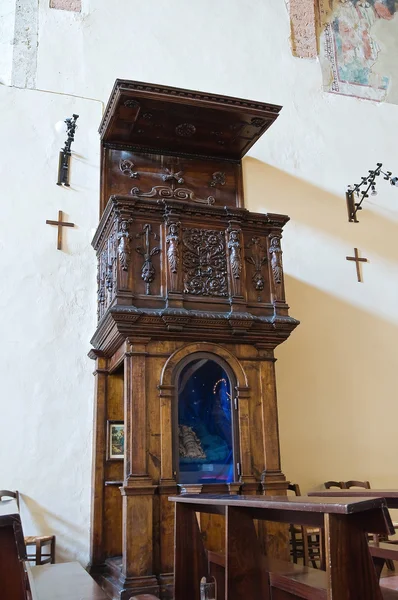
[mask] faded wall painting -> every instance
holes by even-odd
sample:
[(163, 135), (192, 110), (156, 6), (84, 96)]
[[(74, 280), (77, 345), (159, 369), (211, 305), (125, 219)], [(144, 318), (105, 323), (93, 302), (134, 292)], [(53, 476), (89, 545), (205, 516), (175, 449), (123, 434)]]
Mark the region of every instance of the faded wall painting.
[[(397, 56), (398, 45), (396, 21), (394, 17), (398, 9), (398, 0), (312, 0), (314, 7), (314, 27), (311, 34), (317, 37), (318, 50), (322, 72), (324, 89), (328, 92), (376, 101), (384, 101), (397, 102), (397, 94), (392, 92), (392, 82), (394, 68), (398, 78), (398, 71), (397, 67), (389, 68), (388, 56)], [(299, 14), (297, 12), (297, 4), (291, 2), (290, 7), (293, 52), (298, 55), (295, 49), (303, 46), (304, 42), (299, 43), (295, 39), (297, 32), (307, 35), (310, 30), (307, 25), (306, 31), (295, 22), (301, 17), (308, 21), (308, 7)]]

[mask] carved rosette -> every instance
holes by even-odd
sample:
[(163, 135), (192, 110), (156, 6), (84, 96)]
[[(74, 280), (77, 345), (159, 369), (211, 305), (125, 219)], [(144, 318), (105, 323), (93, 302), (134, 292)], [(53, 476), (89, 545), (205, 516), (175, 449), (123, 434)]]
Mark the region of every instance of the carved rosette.
[(135, 248), (136, 252), (140, 254), (144, 259), (144, 261), (141, 270), (141, 276), (146, 285), (146, 294), (150, 295), (150, 284), (154, 281), (156, 274), (155, 268), (152, 261), (153, 257), (161, 252), (161, 248), (157, 245), (151, 249), (151, 238), (157, 241), (159, 238), (158, 234), (152, 232), (152, 226), (149, 224), (144, 224), (142, 232), (136, 234), (136, 238), (139, 239), (143, 238), (143, 245), (139, 246)]
[(182, 243), (183, 241), (183, 269), (185, 274), (184, 281), (184, 293), (196, 295), (209, 296), (228, 296), (227, 277), (227, 270), (224, 232), (214, 230), (191, 228), (183, 229)]
[(269, 253), (271, 256), (271, 267), (274, 281), (275, 285), (275, 300), (281, 300), (281, 294), (280, 285), (282, 284), (283, 278), (282, 253), (280, 242), (282, 236), (275, 234), (270, 234), (270, 242)]
[(168, 233), (166, 237), (167, 253), (168, 262), (169, 268), (171, 289), (172, 291), (178, 289), (178, 273), (180, 261), (180, 252), (179, 248), (180, 242), (180, 222), (173, 222), (168, 224)]
[[(251, 264), (254, 268), (254, 272), (252, 278), (253, 287), (256, 291), (261, 292), (264, 288), (265, 284), (264, 277), (262, 271), (262, 267), (268, 260), (266, 248), (262, 245), (259, 237), (253, 237), (250, 244), (247, 245), (247, 249), (251, 249), (251, 255), (246, 257), (246, 261)], [(260, 296), (258, 298), (260, 301)]]
[(231, 277), (232, 293), (235, 296), (240, 295), (241, 291), (240, 281), (240, 277), (242, 269), (241, 244), (240, 241), (240, 230), (236, 229), (227, 229), (228, 236), (228, 240), (229, 258)]
[(119, 265), (123, 271), (128, 271), (130, 263), (131, 256), (131, 252), (130, 237), (129, 229), (132, 219), (127, 220), (125, 219), (120, 222), (118, 234), (117, 233), (118, 247)]

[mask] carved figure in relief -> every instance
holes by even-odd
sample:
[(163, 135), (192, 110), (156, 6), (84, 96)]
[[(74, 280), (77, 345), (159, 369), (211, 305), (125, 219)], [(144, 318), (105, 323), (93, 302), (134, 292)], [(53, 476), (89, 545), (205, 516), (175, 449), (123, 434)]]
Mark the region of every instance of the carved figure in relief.
[(123, 220), (120, 226), (120, 230), (117, 235), (118, 243), (118, 252), (120, 265), (123, 271), (127, 271), (129, 266), (130, 260), (131, 251), (130, 244), (129, 225), (132, 220)]
[(179, 229), (180, 223), (175, 222), (169, 225), (169, 232), (166, 238), (166, 242), (168, 246), (167, 254), (170, 270), (173, 273), (177, 273), (180, 259), (179, 250), (180, 239), (179, 238)]
[(281, 284), (283, 275), (282, 258), (282, 252), (280, 244), (280, 236), (272, 236), (269, 251), (271, 255), (271, 264), (274, 280), (276, 284)]
[(259, 237), (253, 237), (251, 243), (246, 247), (251, 249), (251, 256), (246, 256), (246, 261), (253, 265), (255, 270), (252, 279), (253, 285), (256, 291), (263, 291), (265, 285), (264, 278), (262, 274), (262, 267), (267, 261), (267, 253), (266, 248), (262, 246), (261, 242)]
[(240, 234), (239, 230), (231, 230), (229, 233), (228, 247), (230, 251), (230, 261), (232, 274), (235, 279), (239, 279), (242, 268), (241, 250), (240, 243)]
[(198, 437), (191, 427), (184, 425), (179, 425), (179, 455), (184, 458), (195, 459), (206, 459), (206, 455), (203, 449), (200, 441)]

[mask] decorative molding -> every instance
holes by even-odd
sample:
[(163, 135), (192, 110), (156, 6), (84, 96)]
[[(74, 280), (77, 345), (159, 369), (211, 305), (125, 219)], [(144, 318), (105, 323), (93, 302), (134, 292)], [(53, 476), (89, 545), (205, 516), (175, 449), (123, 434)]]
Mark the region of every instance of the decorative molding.
[(135, 249), (137, 253), (144, 257), (144, 262), (141, 269), (141, 276), (146, 285), (146, 294), (150, 295), (150, 284), (154, 281), (156, 273), (152, 261), (152, 257), (160, 253), (162, 249), (158, 246), (151, 249), (150, 246), (150, 237), (152, 236), (156, 241), (159, 240), (159, 236), (155, 233), (152, 232), (152, 226), (149, 224), (144, 224), (142, 232), (136, 234), (136, 239), (144, 238), (144, 245), (136, 247)]
[(253, 237), (250, 244), (246, 246), (247, 249), (251, 249), (251, 256), (246, 256), (246, 261), (254, 266), (254, 273), (252, 277), (252, 281), (255, 291), (262, 291), (265, 285), (264, 278), (262, 272), (262, 266), (266, 263), (268, 259), (267, 254), (267, 249), (262, 245), (259, 237)]
[(280, 235), (270, 234), (270, 245), (269, 252), (271, 255), (271, 266), (275, 284), (281, 284), (283, 276), (282, 257), (282, 252), (280, 244), (281, 237)]
[(195, 202), (195, 203), (211, 205), (215, 203), (215, 199), (212, 195), (205, 199), (200, 199), (196, 197), (194, 192), (187, 188), (176, 188), (165, 186), (154, 186), (150, 192), (142, 193), (138, 187), (131, 188), (131, 194), (136, 197), (145, 198), (153, 198), (162, 199), (173, 198), (178, 200)]
[(133, 220), (129, 219), (127, 220), (125, 219), (120, 222), (120, 226), (119, 231), (117, 235), (118, 243), (118, 249), (119, 263), (123, 271), (128, 271), (129, 266), (131, 254), (130, 240), (129, 227)]
[(212, 178), (212, 179), (209, 183), (210, 187), (215, 187), (218, 185), (224, 186), (226, 182), (226, 177), (224, 172), (223, 172), (218, 171), (213, 173)]
[(185, 228), (183, 231), (183, 268), (185, 273), (184, 284), (184, 293), (196, 295), (211, 296), (228, 296), (227, 279), (227, 271), (224, 233), (216, 230), (201, 229), (195, 228)]
[(190, 123), (182, 123), (176, 127), (175, 131), (178, 136), (186, 138), (191, 137), (196, 133), (196, 126)]
[[(159, 94), (166, 96), (177, 98), (183, 98), (187, 100), (198, 100), (202, 102), (206, 102), (210, 107), (217, 108), (217, 105), (239, 108), (248, 111), (265, 111), (274, 115), (278, 115), (281, 109), (280, 106), (231, 97), (169, 87), (118, 79), (116, 81), (99, 128), (99, 133), (102, 135), (107, 126), (120, 92), (131, 92)], [(133, 99), (126, 99), (124, 105), (130, 108), (140, 107), (139, 102)]]
[(134, 166), (135, 166), (133, 162), (129, 160), (123, 158), (120, 162), (119, 167), (122, 173), (134, 179), (139, 179), (139, 173), (135, 171), (133, 171)]

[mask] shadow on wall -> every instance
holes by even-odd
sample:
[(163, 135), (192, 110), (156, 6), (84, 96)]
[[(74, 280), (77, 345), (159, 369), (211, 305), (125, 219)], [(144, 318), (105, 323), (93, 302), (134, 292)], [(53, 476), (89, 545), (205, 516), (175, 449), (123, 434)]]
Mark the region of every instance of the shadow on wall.
[[(62, 518), (57, 514), (50, 511), (30, 497), (20, 492), (20, 504), (22, 524), (25, 536), (36, 535), (38, 531), (42, 535), (56, 535), (56, 562), (64, 562), (70, 560), (76, 560), (76, 556), (83, 554), (87, 551), (86, 543), (83, 543), (86, 539), (87, 532), (78, 527), (72, 522)], [(64, 550), (65, 546), (73, 549), (73, 556)], [(32, 525), (35, 532), (30, 531)]]
[[(276, 349), (282, 465), (287, 478), (300, 484), (303, 492), (318, 486), (327, 480), (369, 479), (373, 487), (398, 487), (396, 473), (398, 405), (396, 400), (398, 384), (397, 322), (395, 309), (398, 305), (398, 291), (396, 268), (398, 262), (397, 223), (368, 209), (361, 214), (361, 223), (357, 225), (347, 223), (344, 195), (339, 197), (252, 158), (245, 159), (245, 191), (249, 209), (261, 212), (278, 212), (287, 214), (292, 218), (285, 231), (285, 271), (286, 293), (292, 316), (300, 320), (301, 324), (286, 343)], [(367, 256), (374, 257), (372, 268), (365, 273), (365, 285), (357, 284), (354, 271), (346, 272), (343, 249), (351, 250), (355, 246), (365, 249)], [(393, 275), (383, 280), (379, 271), (390, 268)]]
[[(345, 195), (345, 186), (347, 182), (343, 182), (341, 197), (256, 159), (247, 156), (244, 160), (245, 199), (248, 198), (247, 209), (261, 212), (277, 212), (288, 215), (291, 220), (289, 227), (295, 223), (301, 223), (314, 230), (338, 239), (353, 249), (353, 242), (357, 236), (366, 237), (367, 252), (372, 252), (391, 261), (398, 262), (398, 245), (396, 241), (398, 234), (398, 191), (394, 188), (391, 192), (397, 196), (396, 201), (397, 210), (391, 213), (391, 219), (372, 210), (372, 203), (380, 207), (380, 200), (365, 199), (364, 211), (359, 214), (360, 224), (348, 223)], [(385, 196), (391, 191), (386, 183)], [(377, 198), (383, 198), (381, 192)]]
[(398, 406), (396, 401), (398, 368), (397, 354), (394, 349), (398, 338), (398, 328), (387, 321), (357, 308), (296, 279), (286, 276), (286, 290), (295, 316), (302, 322), (288, 341), (277, 349), (277, 373), (283, 469), (288, 479), (299, 482), (304, 491), (318, 486), (326, 480), (369, 479), (374, 487), (398, 487), (396, 472)]

